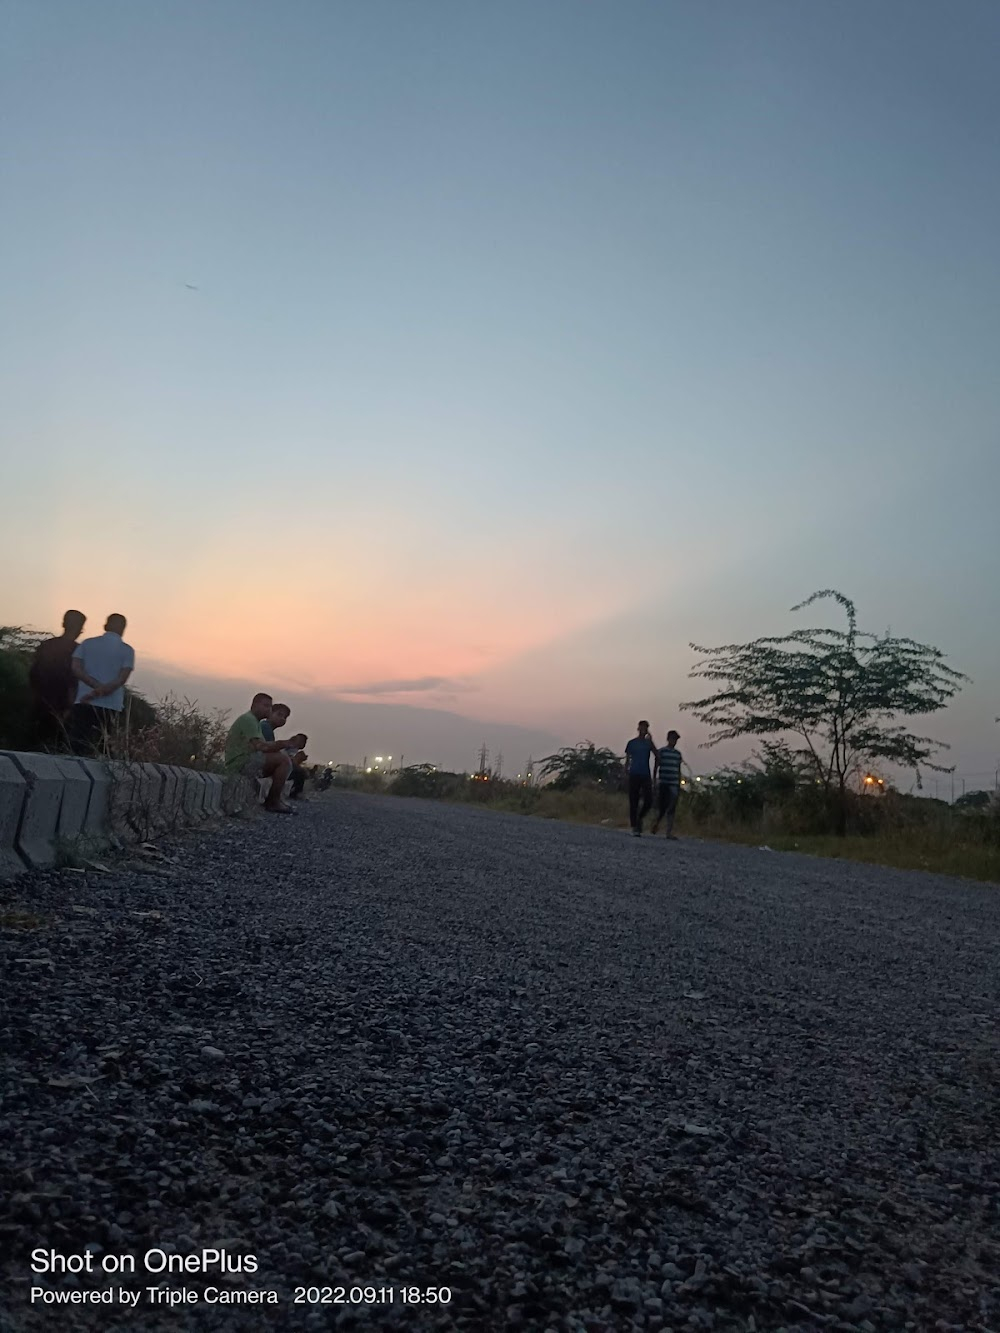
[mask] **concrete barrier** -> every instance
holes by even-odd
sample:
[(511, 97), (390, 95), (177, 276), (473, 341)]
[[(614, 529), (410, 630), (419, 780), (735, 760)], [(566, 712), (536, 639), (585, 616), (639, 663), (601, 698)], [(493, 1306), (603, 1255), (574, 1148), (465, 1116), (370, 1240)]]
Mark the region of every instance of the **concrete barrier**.
[(137, 827), (140, 837), (147, 840), (168, 827), (163, 797), (164, 779), (163, 774), (159, 766), (149, 762), (136, 765), (136, 788), (133, 800), (136, 817), (133, 822)]
[(26, 797), (26, 779), (9, 754), (1, 754), (0, 759), (0, 880), (12, 878), (24, 869), (24, 864), (16, 849), (17, 836)]
[(59, 841), (71, 842), (81, 837), (86, 823), (92, 784), (89, 775), (71, 759), (54, 756), (54, 762), (63, 781), (63, 788), (57, 823), (57, 837)]
[(55, 863), (58, 820), (66, 780), (60, 770), (56, 759), (49, 755), (14, 752), (4, 752), (15, 764), (25, 779), (25, 795), (15, 842), (17, 852), (27, 865), (36, 868), (50, 866)]
[(255, 807), (258, 797), (256, 781), (163, 765), (130, 763), (57, 755), (0, 751), (0, 880), (9, 880), (27, 868), (53, 866), (60, 841), (96, 849), (117, 837), (129, 841), (150, 837), (159, 831)]
[(174, 777), (176, 785), (174, 799), (172, 821), (175, 828), (183, 827), (193, 822), (188, 818), (184, 808), (184, 795), (188, 770), (178, 766), (169, 766), (168, 770)]
[(164, 826), (168, 828), (174, 828), (178, 821), (178, 814), (180, 807), (180, 779), (178, 771), (174, 767), (167, 765), (157, 765), (162, 778), (161, 805)]
[(109, 777), (108, 819), (111, 831), (114, 835), (127, 841), (136, 841), (138, 836), (134, 825), (134, 809), (137, 792), (137, 765), (120, 761), (109, 761), (105, 764)]
[(62, 761), (77, 766), (88, 777), (90, 784), (89, 798), (85, 820), (81, 833), (82, 838), (93, 847), (105, 846), (108, 842), (110, 794), (111, 780), (106, 765), (98, 760), (78, 757)]
[(200, 822), (205, 816), (204, 803), (205, 789), (204, 774), (194, 770), (184, 770), (183, 809), (186, 817), (190, 823)]
[(258, 797), (257, 780), (242, 776), (227, 775), (223, 780), (222, 799), (223, 812), (230, 815), (237, 814), (246, 809), (251, 808), (256, 804)]
[(206, 784), (205, 795), (205, 806), (206, 814), (214, 817), (222, 814), (223, 779), (219, 774), (205, 773), (203, 775)]

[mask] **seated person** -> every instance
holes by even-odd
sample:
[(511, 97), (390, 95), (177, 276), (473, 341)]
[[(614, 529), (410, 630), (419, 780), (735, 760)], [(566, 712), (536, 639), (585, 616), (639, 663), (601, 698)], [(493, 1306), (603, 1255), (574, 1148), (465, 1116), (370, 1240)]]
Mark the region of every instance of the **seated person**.
[(259, 693), (254, 696), (249, 710), (235, 719), (227, 735), (225, 765), (228, 774), (253, 778), (270, 777), (271, 781), (264, 808), (271, 813), (291, 813), (293, 809), (282, 800), (283, 788), (291, 769), (291, 760), (284, 750), (287, 741), (265, 741), (261, 728), (261, 721), (269, 718), (273, 708), (273, 699), (268, 693)]
[(299, 750), (293, 758), (293, 764), (291, 772), (292, 788), (290, 795), (293, 800), (301, 798), (307, 775), (306, 764), (308, 760), (308, 756), (304, 750)]
[(271, 742), (275, 740), (275, 731), (279, 730), (288, 723), (290, 716), (290, 708), (285, 703), (274, 703), (269, 717), (261, 720), (261, 730), (265, 741)]
[(303, 753), (308, 737), (303, 733), (298, 733), (281, 741), (284, 751), (290, 762), (290, 775), (293, 785), (291, 794), (296, 797), (301, 795), (304, 782), (304, 776), (296, 782), (296, 768), (298, 764), (298, 756)]

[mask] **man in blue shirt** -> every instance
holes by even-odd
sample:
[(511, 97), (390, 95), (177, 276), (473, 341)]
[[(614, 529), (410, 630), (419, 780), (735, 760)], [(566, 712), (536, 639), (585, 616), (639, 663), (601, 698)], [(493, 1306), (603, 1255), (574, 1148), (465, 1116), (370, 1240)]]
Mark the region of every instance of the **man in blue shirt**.
[(630, 740), (625, 749), (628, 777), (629, 813), (632, 836), (641, 836), (643, 819), (652, 804), (652, 786), (649, 767), (650, 757), (654, 762), (654, 777), (658, 766), (658, 755), (653, 739), (650, 734), (648, 721), (643, 720), (638, 723), (637, 736)]
[(280, 729), (286, 725), (290, 716), (290, 710), (288, 706), (282, 703), (277, 703), (272, 706), (269, 716), (260, 720), (260, 729), (266, 742), (275, 742), (275, 729)]

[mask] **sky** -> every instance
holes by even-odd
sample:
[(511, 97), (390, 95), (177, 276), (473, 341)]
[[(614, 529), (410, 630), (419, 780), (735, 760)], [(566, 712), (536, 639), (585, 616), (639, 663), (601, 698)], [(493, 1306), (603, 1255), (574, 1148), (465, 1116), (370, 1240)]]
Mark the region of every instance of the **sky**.
[(640, 716), (678, 729), (696, 772), (747, 753), (746, 744), (701, 751), (708, 734), (679, 704), (700, 694), (691, 647), (785, 632), (802, 623), (789, 609), (817, 588), (837, 588), (856, 601), (861, 627), (936, 643), (973, 681), (950, 707), (915, 727), (951, 744), (947, 759), (973, 785), (991, 785), (1000, 757), (1000, 610), (996, 495), (1000, 478), (1000, 87), (995, 76), (1000, 9), (992, 0), (630, 2), (423, 0), (174, 0), (146, 6), (127, 0), (3, 0), (0, 51), (0, 369), (2, 493), (0, 622), (55, 628), (65, 607), (128, 616), (138, 687), (154, 695), (167, 681), (241, 709), (251, 684), (291, 696), (316, 758), (348, 760), (413, 736), (414, 758), (467, 768), (480, 741), (529, 753), (588, 738), (620, 749)]

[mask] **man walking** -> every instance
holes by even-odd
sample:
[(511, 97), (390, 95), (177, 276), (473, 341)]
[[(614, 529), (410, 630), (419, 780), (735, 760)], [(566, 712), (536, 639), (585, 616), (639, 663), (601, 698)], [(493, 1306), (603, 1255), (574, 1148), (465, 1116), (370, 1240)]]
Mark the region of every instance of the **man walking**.
[(127, 619), (119, 614), (112, 614), (106, 621), (104, 634), (87, 639), (78, 645), (72, 656), (72, 670), (77, 682), (75, 702), (71, 710), (69, 728), (72, 747), (76, 754), (92, 754), (99, 748), (106, 748), (107, 738), (115, 729), (125, 704), (125, 684), (134, 669), (135, 657), (133, 648), (122, 640)]
[(62, 619), (63, 635), (44, 640), (38, 644), (29, 671), (29, 682), (32, 694), (36, 743), (45, 748), (55, 746), (64, 735), (67, 716), (75, 698), (77, 682), (72, 666), (72, 660), (76, 645), (86, 621), (85, 614), (76, 610), (67, 610)]
[(630, 740), (625, 749), (628, 777), (629, 813), (632, 836), (641, 836), (643, 819), (652, 804), (652, 786), (649, 768), (650, 757), (654, 759), (654, 776), (657, 764), (657, 751), (649, 729), (648, 721), (643, 720), (638, 723), (637, 736)]
[(662, 819), (666, 819), (666, 837), (670, 840), (677, 840), (673, 832), (675, 814), (679, 798), (681, 778), (682, 756), (675, 746), (681, 735), (675, 730), (671, 730), (667, 733), (666, 746), (658, 751), (658, 813), (650, 832), (655, 835)]

